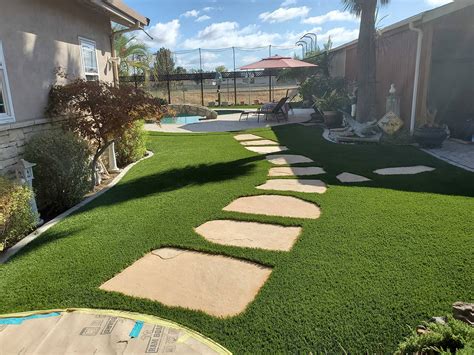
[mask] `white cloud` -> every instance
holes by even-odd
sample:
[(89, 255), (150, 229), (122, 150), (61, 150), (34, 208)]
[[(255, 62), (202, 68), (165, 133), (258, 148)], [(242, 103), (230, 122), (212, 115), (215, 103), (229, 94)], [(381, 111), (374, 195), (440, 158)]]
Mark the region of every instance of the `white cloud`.
[(200, 11), (194, 9), (192, 10), (187, 11), (180, 16), (182, 16), (187, 18), (192, 17), (198, 17), (198, 16), (200, 12)]
[(208, 6), (210, 7), (205, 7), (201, 10), (204, 12), (208, 12), (213, 10), (215, 8), (213, 7)]
[(211, 17), (207, 15), (203, 15), (199, 17), (194, 21), (197, 22), (201, 22), (206, 21), (210, 19), (211, 19)]
[(426, 3), (431, 6), (436, 7), (441, 6), (448, 3), (452, 2), (454, 0), (425, 0)]
[(167, 47), (172, 47), (175, 45), (179, 35), (180, 23), (178, 19), (175, 19), (171, 21), (166, 23), (158, 23), (150, 27), (147, 31), (153, 38), (152, 40), (141, 31), (137, 36), (138, 39), (146, 43), (149, 47), (154, 48), (158, 48), (162, 46)]
[(358, 38), (359, 33), (359, 29), (348, 29), (344, 27), (336, 27), (338, 28), (333, 28), (323, 33), (318, 33), (318, 39), (320, 47), (328, 41), (329, 37), (335, 46), (341, 45), (352, 41)]
[[(202, 60), (202, 64), (203, 70), (208, 71), (212, 71), (218, 66), (222, 65), (226, 65), (225, 61), (221, 58), (212, 52), (202, 51), (201, 56)], [(184, 55), (176, 55), (176, 65), (183, 67), (187, 69), (199, 69), (200, 63), (199, 56), (196, 52), (192, 54)]]
[(293, 5), (297, 3), (297, 0), (286, 0), (282, 2), (281, 7), (287, 7), (291, 5)]
[(186, 39), (183, 43), (183, 47), (192, 49), (197, 48), (218, 48), (234, 46), (237, 47), (253, 47), (264, 46), (275, 43), (281, 39), (281, 35), (276, 33), (269, 33), (261, 31), (257, 25), (251, 25), (241, 28), (237, 22), (227, 22), (213, 23), (202, 30), (194, 37)]
[(328, 22), (339, 21), (358, 21), (357, 17), (347, 11), (343, 12), (338, 10), (334, 10), (320, 16), (310, 17), (306, 18), (302, 20), (302, 23), (306, 24), (321, 25)]
[(310, 8), (306, 6), (300, 7), (285, 8), (281, 7), (271, 12), (265, 12), (259, 15), (259, 18), (265, 22), (276, 23), (288, 21), (297, 18), (305, 18), (309, 14)]

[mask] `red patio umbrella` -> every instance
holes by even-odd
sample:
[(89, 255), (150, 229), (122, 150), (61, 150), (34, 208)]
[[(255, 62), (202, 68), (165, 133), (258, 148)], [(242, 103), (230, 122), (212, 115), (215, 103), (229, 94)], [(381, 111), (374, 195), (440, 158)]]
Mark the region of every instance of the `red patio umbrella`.
[[(309, 63), (289, 57), (284, 57), (276, 55), (271, 57), (265, 58), (257, 62), (244, 66), (239, 69), (244, 70), (269, 69), (271, 69), (301, 68), (317, 67), (317, 65)], [(270, 101), (272, 100), (271, 85), (271, 74), (269, 78), (270, 97)]]

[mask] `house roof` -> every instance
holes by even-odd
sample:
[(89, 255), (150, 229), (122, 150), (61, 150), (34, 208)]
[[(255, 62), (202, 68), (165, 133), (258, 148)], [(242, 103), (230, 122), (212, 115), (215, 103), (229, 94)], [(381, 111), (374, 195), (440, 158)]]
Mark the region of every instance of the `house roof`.
[(129, 27), (137, 24), (142, 28), (149, 25), (150, 19), (142, 15), (134, 10), (128, 6), (121, 0), (86, 0), (82, 2), (88, 3), (101, 10), (107, 13), (111, 18), (111, 20), (125, 26)]
[[(382, 29), (381, 32), (383, 33), (403, 27), (408, 25), (411, 23), (423, 24), (434, 20), (441, 17), (463, 9), (470, 6), (474, 6), (474, 0), (453, 0), (453, 2), (447, 4), (418, 14), (393, 24)], [(331, 52), (335, 52), (351, 46), (356, 44), (359, 40), (354, 40), (352, 41), (337, 47), (331, 50)]]

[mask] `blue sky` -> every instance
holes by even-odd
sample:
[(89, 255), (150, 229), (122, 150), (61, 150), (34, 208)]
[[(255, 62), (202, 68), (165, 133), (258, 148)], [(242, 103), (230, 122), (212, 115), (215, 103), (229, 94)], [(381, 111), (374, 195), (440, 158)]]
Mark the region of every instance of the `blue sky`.
[[(301, 54), (301, 49), (294, 49), (294, 44), (305, 32), (314, 32), (318, 34), (320, 44), (326, 42), (329, 35), (336, 46), (357, 38), (359, 24), (357, 19), (344, 11), (340, 0), (125, 0), (126, 3), (151, 19), (151, 23), (147, 30), (155, 40), (149, 40), (141, 33), (140, 37), (153, 49), (165, 47), (177, 52), (176, 59), (179, 64), (188, 68), (195, 67), (198, 61), (196, 53), (180, 53), (180, 51), (200, 48), (213, 49), (227, 47), (256, 47), (272, 45), (286, 48), (274, 48), (272, 54), (291, 55), (296, 52)], [(380, 17), (384, 17), (380, 25), (386, 26), (421, 12), (449, 2), (449, 0), (392, 0), (391, 4), (381, 9)], [(222, 64), (232, 68), (232, 51), (203, 51), (204, 67), (210, 69)], [(237, 66), (256, 60), (268, 54), (268, 49), (250, 51), (237, 49)]]

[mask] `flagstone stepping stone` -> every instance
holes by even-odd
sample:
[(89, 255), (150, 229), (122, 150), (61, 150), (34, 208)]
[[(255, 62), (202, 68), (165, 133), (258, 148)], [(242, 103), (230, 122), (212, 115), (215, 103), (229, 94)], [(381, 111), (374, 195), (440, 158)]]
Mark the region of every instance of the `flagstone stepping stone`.
[(246, 149), (259, 154), (266, 154), (279, 152), (288, 150), (289, 149), (285, 146), (245, 146)]
[(305, 163), (313, 163), (314, 161), (304, 156), (298, 155), (288, 155), (285, 154), (281, 155), (270, 155), (266, 157), (267, 161), (275, 165), (287, 165)]
[(363, 176), (350, 173), (346, 172), (340, 174), (336, 177), (340, 182), (345, 183), (351, 183), (364, 182), (371, 181), (371, 179), (369, 179)]
[(252, 134), (242, 134), (234, 136), (235, 139), (239, 141), (254, 140), (262, 139), (263, 138)]
[(130, 296), (144, 298), (160, 302), (168, 306), (185, 308), (202, 311), (208, 314), (219, 317), (227, 317), (234, 316), (244, 311), (248, 304), (253, 301), (260, 289), (271, 274), (271, 268), (246, 261), (219, 255), (213, 255), (200, 252), (170, 248), (161, 248), (146, 255), (114, 277), (99, 287), (103, 290), (119, 292)]
[(320, 180), (313, 180), (291, 179), (274, 179), (268, 180), (265, 184), (255, 187), (258, 189), (265, 190), (288, 191), (310, 193), (315, 193), (322, 194), (327, 191), (327, 187), (325, 183)]
[(269, 140), (255, 140), (251, 141), (245, 141), (241, 142), (242, 145), (247, 146), (265, 146), (274, 145), (278, 145), (279, 143)]
[(274, 195), (260, 195), (258, 196), (241, 197), (231, 203), (222, 210), (227, 211), (272, 216), (299, 218), (318, 219), (321, 213), (320, 208), (314, 204), (294, 197)]
[(399, 167), (398, 167), (382, 169), (375, 170), (374, 173), (381, 175), (413, 175), (425, 172), (435, 171), (435, 168), (419, 165), (421, 166)]
[(290, 250), (302, 231), (302, 227), (287, 227), (283, 226), (250, 222), (227, 220), (217, 220), (207, 222), (195, 229), (195, 231), (209, 241), (217, 244), (241, 247), (257, 248), (269, 250), (286, 251)]
[(270, 169), (269, 176), (273, 177), (284, 176), (299, 176), (318, 175), (326, 173), (324, 169), (317, 167), (275, 167)]

